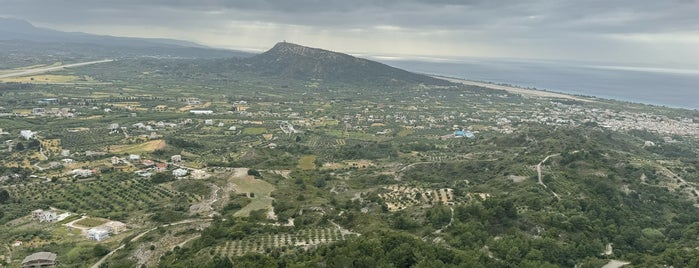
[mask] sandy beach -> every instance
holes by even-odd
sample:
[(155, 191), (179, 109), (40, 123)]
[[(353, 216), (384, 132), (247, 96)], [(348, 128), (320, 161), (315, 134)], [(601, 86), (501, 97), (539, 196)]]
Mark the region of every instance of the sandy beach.
[(574, 96), (561, 93), (549, 92), (547, 91), (528, 89), (516, 87), (494, 84), (482, 82), (460, 79), (438, 76), (432, 76), (439, 79), (446, 80), (451, 82), (458, 83), (475, 86), (499, 90), (504, 90), (508, 92), (518, 94), (537, 97), (548, 98), (558, 98), (567, 99), (585, 102), (596, 102), (593, 100)]

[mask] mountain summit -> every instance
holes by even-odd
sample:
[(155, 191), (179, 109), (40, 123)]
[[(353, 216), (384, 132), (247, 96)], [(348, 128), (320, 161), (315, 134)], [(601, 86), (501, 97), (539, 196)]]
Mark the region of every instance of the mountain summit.
[(327, 50), (308, 47), (286, 42), (280, 42), (268, 51), (245, 60), (246, 66), (254, 71), (263, 75), (274, 76), (306, 80), (315, 79), (353, 84), (362, 84), (366, 83), (379, 84), (412, 83), (417, 83), (433, 85), (448, 85), (449, 82), (424, 75), (413, 73), (377, 62)]

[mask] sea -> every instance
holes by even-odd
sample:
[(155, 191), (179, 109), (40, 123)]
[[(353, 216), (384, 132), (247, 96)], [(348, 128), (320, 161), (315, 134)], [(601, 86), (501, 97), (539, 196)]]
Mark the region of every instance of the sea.
[(564, 62), (558, 61), (469, 58), (467, 59), (430, 61), (382, 59), (378, 59), (389, 65), (414, 72), (496, 83), (502, 83), (527, 88), (531, 88), (577, 95), (588, 96), (669, 107), (699, 110), (699, 69), (682, 69), (628, 66), (609, 64), (598, 64), (582, 62)]

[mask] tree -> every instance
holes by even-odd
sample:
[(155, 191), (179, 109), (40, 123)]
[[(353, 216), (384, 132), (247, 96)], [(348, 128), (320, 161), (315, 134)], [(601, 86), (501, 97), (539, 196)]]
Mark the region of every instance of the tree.
[(261, 175), (259, 171), (255, 169), (248, 169), (247, 174), (251, 176), (260, 177)]
[(160, 172), (162, 173), (157, 173), (151, 177), (151, 181), (155, 183), (162, 183), (172, 181), (176, 180), (175, 179), (174, 175), (170, 174), (172, 173), (164, 172)]
[(10, 197), (9, 193), (6, 189), (2, 189), (1, 191), (0, 189), (0, 204), (3, 204), (9, 201)]
[(109, 253), (110, 251), (107, 247), (101, 244), (96, 244), (98, 245), (95, 245), (92, 252), (95, 257), (101, 257)]

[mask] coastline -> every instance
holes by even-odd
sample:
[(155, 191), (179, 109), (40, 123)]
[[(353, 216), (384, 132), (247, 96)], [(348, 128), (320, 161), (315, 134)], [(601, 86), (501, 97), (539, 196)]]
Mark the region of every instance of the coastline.
[(598, 102), (594, 100), (561, 93), (530, 89), (513, 86), (500, 85), (491, 83), (448, 77), (440, 76), (436, 75), (432, 75), (432, 77), (449, 81), (450, 82), (459, 83), (467, 85), (477, 86), (487, 88), (506, 91), (512, 93), (536, 97), (545, 98), (556, 98), (567, 99), (584, 102)]

